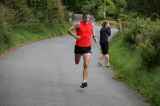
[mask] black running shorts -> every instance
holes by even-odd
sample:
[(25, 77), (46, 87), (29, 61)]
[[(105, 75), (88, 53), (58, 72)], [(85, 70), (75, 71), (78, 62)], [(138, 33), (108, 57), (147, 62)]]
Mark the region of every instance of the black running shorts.
[(104, 55), (108, 54), (109, 50), (109, 43), (107, 42), (103, 43), (100, 43), (101, 49), (102, 54)]
[(80, 55), (87, 53), (91, 53), (91, 47), (80, 47), (75, 45), (74, 53), (77, 54), (82, 54)]

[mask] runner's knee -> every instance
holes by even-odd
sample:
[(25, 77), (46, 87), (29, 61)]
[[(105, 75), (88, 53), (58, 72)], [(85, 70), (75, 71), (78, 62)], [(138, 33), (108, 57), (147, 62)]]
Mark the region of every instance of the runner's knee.
[(88, 64), (86, 63), (84, 63), (83, 66), (85, 69), (88, 68)]

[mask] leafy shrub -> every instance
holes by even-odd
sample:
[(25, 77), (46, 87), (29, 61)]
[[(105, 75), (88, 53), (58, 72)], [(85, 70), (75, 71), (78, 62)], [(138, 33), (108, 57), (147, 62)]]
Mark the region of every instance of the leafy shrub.
[(16, 23), (28, 23), (37, 21), (33, 14), (33, 11), (26, 6), (22, 7), (19, 7), (16, 11)]
[(160, 35), (159, 37), (160, 29), (159, 30), (160, 25), (157, 30), (156, 32), (154, 28), (153, 30), (155, 31), (148, 32), (149, 36), (148, 40), (147, 38), (145, 42), (144, 41), (144, 46), (142, 47), (142, 51), (141, 53), (143, 61), (143, 62), (147, 67), (151, 67), (156, 65), (160, 65)]
[(5, 23), (15, 24), (15, 23), (16, 15), (15, 17), (16, 11), (13, 9), (11, 9), (0, 4), (0, 24)]
[(152, 46), (150, 41), (146, 41), (145, 46), (143, 46), (141, 53), (142, 58), (143, 62), (143, 66), (144, 65), (148, 68), (154, 65), (155, 65), (155, 64), (157, 60), (157, 54), (156, 49), (153, 45)]
[(11, 31), (8, 29), (10, 29), (9, 26), (0, 24), (0, 33), (1, 31), (0, 36), (0, 52), (4, 51), (5, 49), (10, 48), (12, 44), (13, 36), (11, 35)]
[(136, 47), (136, 46), (138, 42), (138, 38), (137, 40), (139, 34), (140, 35), (142, 33), (143, 29), (143, 25), (141, 21), (137, 21), (140, 19), (137, 18), (136, 20), (132, 20), (129, 24), (128, 26), (130, 27), (126, 28), (126, 30), (124, 32), (124, 38), (123, 36), (124, 42), (128, 43), (130, 47)]
[(160, 65), (160, 34), (159, 36), (160, 30), (160, 21), (154, 22), (149, 19), (144, 19), (136, 18), (138, 19), (134, 19), (128, 24), (128, 28), (125, 29), (122, 35), (123, 35), (123, 41), (128, 45), (128, 49), (129, 48), (139, 49), (141, 53), (142, 60), (142, 64), (147, 68)]

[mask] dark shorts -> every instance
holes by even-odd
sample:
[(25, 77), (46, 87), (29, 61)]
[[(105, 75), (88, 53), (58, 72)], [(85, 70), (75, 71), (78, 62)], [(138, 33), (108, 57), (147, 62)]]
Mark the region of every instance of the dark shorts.
[(102, 54), (104, 55), (108, 54), (109, 50), (109, 43), (107, 42), (103, 43), (100, 43), (101, 49)]
[(91, 53), (91, 47), (83, 47), (75, 46), (74, 53), (77, 54), (82, 54), (80, 55), (87, 53)]

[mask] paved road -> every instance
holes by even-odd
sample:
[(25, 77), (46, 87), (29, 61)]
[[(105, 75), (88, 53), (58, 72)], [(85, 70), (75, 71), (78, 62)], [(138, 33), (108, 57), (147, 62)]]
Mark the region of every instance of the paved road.
[[(133, 91), (128, 88), (127, 86), (120, 82), (116, 81), (112, 79), (112, 73), (108, 70), (104, 69), (104, 68), (97, 65), (98, 50), (94, 45), (93, 50), (92, 65), (91, 63), (89, 70), (89, 84), (88, 88), (82, 89), (79, 86), (81, 79), (82, 74), (81, 67), (82, 63), (78, 66), (74, 65), (73, 45), (74, 43), (73, 39), (68, 36), (60, 38), (58, 36), (57, 38), (45, 40), (24, 46), (24, 47), (19, 48), (0, 59), (0, 106), (149, 106), (144, 102), (144, 99)], [(115, 30), (112, 31), (115, 32)]]

